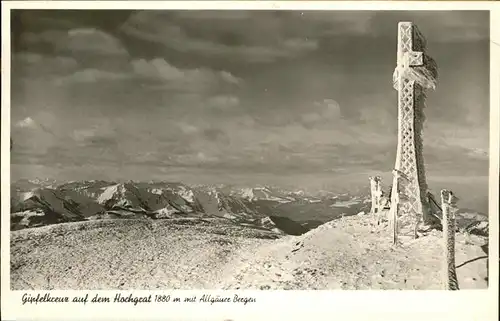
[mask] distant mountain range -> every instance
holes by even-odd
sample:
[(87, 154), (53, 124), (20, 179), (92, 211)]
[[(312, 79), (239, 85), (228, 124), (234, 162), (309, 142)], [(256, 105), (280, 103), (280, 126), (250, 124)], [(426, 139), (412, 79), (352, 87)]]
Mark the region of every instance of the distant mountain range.
[(70, 182), (60, 184), (49, 180), (20, 180), (11, 185), (11, 229), (14, 230), (60, 223), (86, 220), (143, 218), (148, 219), (165, 219), (183, 217), (218, 217), (233, 221), (236, 224), (243, 224), (273, 230), (279, 233), (299, 235), (325, 222), (343, 215), (352, 215), (369, 208), (369, 196), (360, 197), (347, 194), (335, 195), (325, 192), (318, 195), (308, 195), (303, 191), (286, 191), (272, 187), (237, 188), (228, 186), (209, 186), (203, 185), (189, 186), (181, 183), (163, 182), (134, 182), (120, 183), (97, 180)]
[[(189, 186), (181, 183), (167, 182), (129, 182), (123, 183), (95, 180), (60, 183), (50, 180), (19, 180), (11, 185), (11, 230), (16, 230), (53, 224), (88, 220), (111, 219), (166, 219), (195, 217), (200, 218), (222, 218), (237, 224), (274, 231), (281, 234), (299, 235), (326, 222), (341, 216), (350, 216), (362, 212), (369, 213), (371, 199), (367, 192), (360, 192), (356, 195), (345, 194), (335, 194), (324, 191), (314, 195), (310, 195), (303, 191), (286, 191), (279, 188), (266, 186), (241, 188), (242, 187), (197, 185)], [(479, 234), (487, 234), (487, 215), (463, 209), (458, 212), (460, 226), (478, 230), (477, 222), (481, 222)]]

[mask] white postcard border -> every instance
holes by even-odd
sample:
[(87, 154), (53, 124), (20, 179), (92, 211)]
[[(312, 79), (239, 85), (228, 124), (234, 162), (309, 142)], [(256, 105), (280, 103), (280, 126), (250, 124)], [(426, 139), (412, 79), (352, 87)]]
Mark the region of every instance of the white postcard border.
[[(248, 1), (119, 1), (9, 1), (2, 3), (2, 56), (1, 161), (1, 211), (1, 263), (1, 309), (2, 319), (11, 320), (31, 319), (36, 320), (102, 319), (203, 320), (266, 320), (270, 319), (297, 320), (337, 320), (354, 319), (388, 320), (498, 320), (498, 232), (499, 158), (500, 54), (500, 4), (493, 2), (453, 2), (423, 1), (419, 2), (325, 1), (310, 2), (302, 1), (278, 2)], [(216, 291), (55, 291), (10, 291), (9, 237), (10, 231), (9, 217), (10, 181), (10, 16), (9, 9), (26, 9), (198, 9), (251, 10), (259, 9), (274, 10), (490, 10), (490, 225), (490, 285), (488, 290), (464, 290), (456, 292), (432, 291)], [(161, 304), (89, 304), (85, 305), (48, 303), (35, 305), (22, 305), (22, 297), (24, 293), (34, 294), (48, 292), (53, 296), (103, 295), (113, 297), (116, 293), (140, 295), (161, 294), (183, 297), (208, 294), (233, 297), (234, 294), (256, 298), (257, 302), (249, 304)]]

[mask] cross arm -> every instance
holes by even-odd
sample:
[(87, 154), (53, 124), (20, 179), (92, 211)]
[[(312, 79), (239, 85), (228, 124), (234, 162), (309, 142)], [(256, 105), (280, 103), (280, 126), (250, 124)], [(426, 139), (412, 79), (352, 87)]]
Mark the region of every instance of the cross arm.
[(435, 88), (437, 81), (438, 74), (437, 69), (437, 65), (433, 58), (432, 58), (425, 53), (426, 47), (426, 40), (416, 26), (411, 22), (400, 22), (398, 25), (398, 45), (397, 66), (393, 76), (394, 87), (397, 88), (397, 83), (399, 79), (403, 77), (413, 81), (425, 88)]

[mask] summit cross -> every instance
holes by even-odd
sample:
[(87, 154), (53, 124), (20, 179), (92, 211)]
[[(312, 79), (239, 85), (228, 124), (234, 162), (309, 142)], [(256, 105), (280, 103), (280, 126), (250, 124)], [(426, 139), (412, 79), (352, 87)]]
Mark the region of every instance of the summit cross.
[(398, 131), (397, 150), (395, 166), (395, 171), (399, 174), (394, 176), (391, 197), (391, 208), (394, 212), (394, 219), (405, 221), (417, 225), (421, 222), (428, 225), (432, 220), (429, 211), (429, 206), (427, 196), (427, 186), (422, 149), (423, 145), (421, 136), (424, 119), (423, 109), (425, 104), (425, 89), (435, 89), (437, 76), (437, 67), (433, 59), (426, 55), (426, 41), (416, 26), (411, 22), (398, 22), (397, 66), (393, 75), (393, 86), (398, 92)]

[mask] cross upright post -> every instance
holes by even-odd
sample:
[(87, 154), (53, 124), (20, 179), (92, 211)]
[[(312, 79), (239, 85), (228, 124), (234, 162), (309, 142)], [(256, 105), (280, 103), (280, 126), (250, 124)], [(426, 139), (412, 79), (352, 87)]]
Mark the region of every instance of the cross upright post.
[[(393, 86), (398, 92), (398, 136), (395, 169), (400, 175), (394, 175), (392, 199), (399, 193), (403, 193), (406, 198), (391, 201), (396, 219), (405, 217), (404, 221), (413, 223), (422, 221), (426, 224), (431, 224), (432, 218), (429, 214), (429, 207), (427, 199), (427, 187), (422, 149), (422, 139), (421, 135), (424, 119), (423, 109), (425, 102), (425, 89), (435, 89), (437, 74), (437, 67), (433, 59), (425, 54), (426, 41), (416, 26), (411, 22), (399, 22), (398, 29), (397, 65), (393, 77)], [(404, 176), (404, 179), (397, 179)]]

